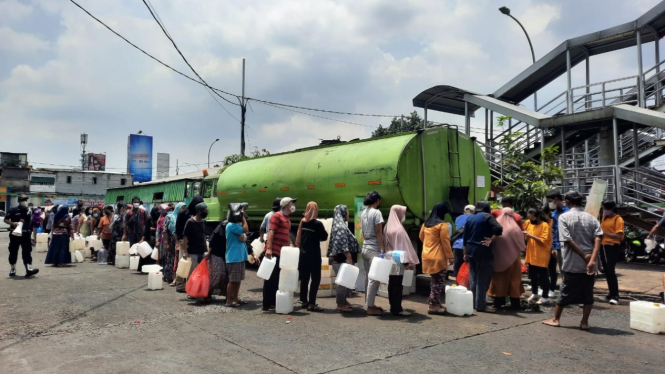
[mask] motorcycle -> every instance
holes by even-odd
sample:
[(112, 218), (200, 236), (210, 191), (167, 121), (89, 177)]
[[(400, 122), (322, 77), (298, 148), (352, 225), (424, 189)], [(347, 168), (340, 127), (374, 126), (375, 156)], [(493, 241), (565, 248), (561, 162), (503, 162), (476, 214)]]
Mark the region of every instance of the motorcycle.
[(649, 255), (646, 249), (645, 239), (646, 239), (649, 233), (646, 231), (630, 226), (626, 225), (625, 228), (625, 234), (624, 239), (622, 244), (624, 249), (624, 256), (626, 262), (630, 262), (634, 261), (638, 257), (644, 257)]

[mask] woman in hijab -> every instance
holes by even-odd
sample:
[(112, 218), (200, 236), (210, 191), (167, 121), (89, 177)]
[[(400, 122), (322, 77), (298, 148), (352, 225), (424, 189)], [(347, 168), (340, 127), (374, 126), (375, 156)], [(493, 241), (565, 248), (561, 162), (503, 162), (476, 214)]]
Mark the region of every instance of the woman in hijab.
[(426, 274), (430, 274), (431, 281), (428, 314), (436, 315), (440, 315), (444, 313), (441, 303), (441, 296), (443, 292), (445, 284), (445, 279), (448, 266), (453, 263), (454, 256), (451, 247), (450, 231), (449, 226), (444, 220), (449, 208), (445, 203), (437, 203), (432, 210), (430, 216), (421, 229), (419, 237), (423, 245), (422, 259), (423, 259), (422, 271)]
[[(185, 225), (189, 219), (195, 215), (196, 211), (196, 205), (204, 202), (204, 201), (201, 195), (195, 195), (187, 207), (181, 209), (181, 210), (177, 215), (175, 230), (176, 242), (176, 249), (178, 260), (182, 257), (182, 251), (180, 251), (183, 242)], [(176, 277), (176, 292), (185, 292), (185, 278)]]
[[(146, 242), (153, 248), (156, 246), (156, 227), (160, 214), (160, 209), (157, 205), (150, 210), (150, 213), (146, 220), (144, 228), (143, 237)], [(142, 271), (142, 267), (145, 265), (150, 265), (156, 263), (154, 259), (150, 255), (146, 257), (139, 256), (139, 262), (137, 270), (140, 274)]]
[(162, 272), (163, 276), (163, 281), (169, 283), (170, 286), (175, 287), (175, 270), (177, 246), (176, 245), (176, 222), (180, 211), (186, 209), (185, 203), (181, 202), (176, 205), (174, 209), (167, 214), (164, 220), (164, 228), (162, 238), (163, 245), (160, 257), (163, 268)]
[(309, 311), (318, 312), (323, 312), (323, 308), (319, 307), (316, 303), (316, 298), (321, 279), (321, 252), (320, 243), (328, 239), (328, 234), (323, 225), (318, 219), (318, 204), (312, 201), (307, 204), (304, 217), (300, 222), (296, 238), (296, 247), (300, 248), (299, 270), (301, 281), (300, 301), (302, 302), (302, 306)]
[[(331, 261), (335, 273), (339, 272), (340, 268), (343, 263), (354, 265), (357, 260), (357, 256), (360, 251), (358, 242), (355, 236), (348, 227), (349, 213), (346, 205), (337, 205), (334, 210), (333, 222), (330, 235), (329, 249), (327, 254)], [(337, 285), (336, 296), (337, 312), (346, 313), (353, 312), (351, 305), (347, 300), (352, 291), (344, 286)]]
[(69, 252), (69, 242), (71, 237), (73, 239), (74, 234), (72, 230), (71, 219), (69, 215), (69, 209), (67, 205), (62, 205), (54, 216), (54, 220), (51, 232), (52, 236), (47, 255), (45, 260), (45, 264), (51, 264), (55, 267), (62, 265), (71, 263), (71, 255)]
[(406, 206), (394, 205), (391, 208), (388, 220), (384, 232), (386, 252), (400, 251), (404, 251), (405, 260), (398, 263), (394, 261), (389, 278), (388, 289), (389, 300), (392, 314), (396, 316), (411, 316), (410, 312), (403, 310), (402, 305), (403, 285), (402, 287), (405, 265), (401, 263), (406, 262), (406, 269), (411, 270), (416, 265), (420, 263), (416, 252), (407, 233), (402, 224), (405, 218), (406, 212)]
[(496, 219), (503, 229), (502, 235), (494, 240), (493, 257), (494, 255), (493, 271), (488, 294), (494, 297), (494, 304), (496, 308), (502, 308), (505, 303), (505, 298), (509, 295), (511, 302), (511, 309), (515, 310), (519, 310), (520, 306), (520, 296), (525, 292), (521, 282), (521, 268), (522, 264), (520, 254), (526, 251), (526, 246), (522, 229), (515, 221), (512, 208), (503, 208), (500, 215)]
[(496, 309), (492, 306), (486, 306), (486, 296), (493, 272), (493, 256), (492, 247), (495, 240), (502, 235), (503, 228), (490, 213), (490, 206), (488, 202), (484, 201), (479, 201), (475, 207), (475, 212), (467, 221), (465, 225), (464, 236), (464, 258), (469, 264), (469, 277), (470, 291), (472, 291), (474, 296), (474, 307), (479, 312), (495, 313)]

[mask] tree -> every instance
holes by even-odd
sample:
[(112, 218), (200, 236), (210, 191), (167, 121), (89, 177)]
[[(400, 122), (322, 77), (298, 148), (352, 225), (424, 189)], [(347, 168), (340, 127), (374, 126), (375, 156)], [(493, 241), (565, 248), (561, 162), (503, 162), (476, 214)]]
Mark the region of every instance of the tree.
[(413, 131), (423, 127), (423, 121), (416, 111), (414, 111), (408, 116), (398, 117), (394, 117), (388, 127), (384, 127), (381, 125), (373, 132), (371, 137), (377, 137)]
[(243, 160), (253, 158), (265, 156), (270, 155), (270, 152), (265, 149), (260, 150), (256, 147), (253, 147), (250, 151), (249, 155), (244, 156), (240, 154), (233, 154), (226, 156), (223, 162), (223, 166), (226, 167)]
[[(545, 148), (541, 155), (541, 162), (528, 158), (523, 154), (523, 150), (516, 145), (517, 140), (525, 134), (516, 132), (503, 137), (499, 143), (502, 154), (501, 164), (504, 171), (502, 179), (494, 181), (494, 185), (502, 190), (502, 195), (515, 197), (515, 211), (525, 213), (528, 209), (541, 207), (544, 196), (555, 187), (554, 182), (563, 178), (563, 168), (556, 164), (559, 154), (559, 147), (555, 145)], [(504, 116), (498, 118), (499, 126), (503, 125), (510, 117)]]

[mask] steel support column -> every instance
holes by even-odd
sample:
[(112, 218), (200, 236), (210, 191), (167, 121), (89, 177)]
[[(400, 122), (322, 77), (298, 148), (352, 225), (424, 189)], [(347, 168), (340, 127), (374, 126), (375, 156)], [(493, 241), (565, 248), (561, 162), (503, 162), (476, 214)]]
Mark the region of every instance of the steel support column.
[(569, 48), (566, 52), (566, 56), (567, 78), (567, 85), (566, 102), (567, 114), (573, 113), (573, 109), (572, 88), (572, 80), (571, 73), (572, 65), (571, 60), (570, 51)]
[(641, 33), (638, 29), (636, 33), (637, 45), (638, 74), (638, 106), (644, 108), (645, 106), (645, 84), (643, 72), (642, 53), (642, 46)]
[(560, 128), (561, 136), (561, 148), (562, 162), (562, 166), (565, 170), (566, 168), (566, 154), (565, 135), (565, 128), (563, 127)]
[(468, 105), (469, 105), (467, 101), (465, 101), (465, 107), (464, 105), (465, 113), (465, 133), (468, 137), (470, 134), (470, 123), (469, 110)]
[(623, 200), (621, 194), (621, 172), (619, 164), (620, 163), (619, 156), (619, 150), (618, 143), (620, 142), (618, 130), (618, 122), (616, 118), (613, 118), (612, 123), (612, 128), (614, 143), (614, 171), (615, 187), (614, 193), (617, 204), (622, 204)]
[(586, 97), (585, 101), (586, 101), (585, 107), (588, 109), (592, 108), (591, 107), (590, 88), (590, 57), (589, 53), (586, 54), (585, 65), (585, 75), (586, 93)]
[(638, 183), (638, 175), (637, 171), (640, 165), (638, 143), (638, 132), (637, 125), (633, 123), (633, 137), (632, 142), (633, 140), (634, 163), (634, 167), (635, 173), (633, 173), (633, 177), (635, 189), (635, 194), (636, 198), (635, 201), (636, 205), (639, 201), (642, 201), (641, 194), (639, 191), (641, 183)]
[[(656, 73), (656, 77), (660, 78), (660, 54), (659, 41), (659, 37), (660, 36), (656, 35), (655, 46), (655, 60), (656, 67), (655, 69)], [(655, 89), (656, 87), (656, 105), (658, 106), (662, 104), (661, 80), (657, 78)]]

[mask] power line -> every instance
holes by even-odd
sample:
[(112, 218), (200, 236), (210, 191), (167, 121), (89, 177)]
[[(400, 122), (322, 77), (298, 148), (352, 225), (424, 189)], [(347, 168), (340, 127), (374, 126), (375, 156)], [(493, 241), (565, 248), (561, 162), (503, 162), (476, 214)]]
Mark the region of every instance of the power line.
[(327, 117), (320, 116), (309, 113), (283, 107), (266, 102), (262, 101), (256, 101), (264, 105), (270, 106), (276, 108), (306, 115), (333, 121), (345, 123), (360, 126), (372, 128), (377, 129), (375, 128), (379, 128), (375, 126), (366, 125), (348, 121), (335, 119)]
[[(206, 87), (211, 87), (207, 83), (196, 71), (188, 61), (166, 29), (159, 18), (156, 15), (156, 10), (155, 13), (149, 4), (144, 0), (142, 1), (148, 9), (153, 18), (167, 37), (171, 42), (178, 53), (190, 69), (199, 79)], [(218, 94), (217, 95), (221, 98), (229, 103), (236, 105), (240, 105), (231, 101)]]
[[(114, 34), (119, 37), (132, 46), (141, 52), (155, 61), (176, 73), (194, 82), (204, 86), (208, 85), (195, 79), (179, 71), (167, 64), (163, 62), (139, 47), (117, 32), (111, 28), (103, 22), (97, 18), (84, 8), (73, 0), (69, 0), (71, 2), (95, 20)], [(237, 97), (238, 96), (215, 88), (214, 90), (231, 96)], [(237, 104), (231, 102), (232, 104), (237, 105)], [(212, 87), (208, 86), (209, 87), (212, 89)]]
[(304, 107), (286, 104), (279, 103), (258, 99), (248, 97), (247, 100), (253, 100), (264, 104), (285, 107), (305, 110), (337, 114), (353, 116), (376, 117), (387, 117), (391, 118), (396, 117), (400, 117), (400, 115), (393, 115), (373, 114), (369, 114), (346, 112), (336, 111)]
[[(179, 71), (155, 57), (139, 47), (117, 32), (93, 15), (87, 10), (73, 0), (69, 0), (72, 3), (110, 31), (141, 52), (155, 61), (176, 73), (194, 82), (207, 87), (216, 92), (235, 97), (239, 99), (240, 96), (211, 86), (203, 81), (199, 81)], [(279, 103), (270, 101), (252, 98), (246, 98), (246, 100), (252, 100), (266, 104), (269, 104), (298, 109), (321, 112), (354, 116), (377, 117), (400, 117), (395, 115), (373, 114), (369, 114), (348, 112), (336, 111), (314, 108), (305, 107)], [(224, 97), (220, 96), (226, 101), (234, 105), (240, 105), (230, 101)], [(168, 38), (168, 32), (164, 31)], [(163, 26), (158, 22), (161, 28)], [(174, 45), (176, 44), (172, 41)]]

